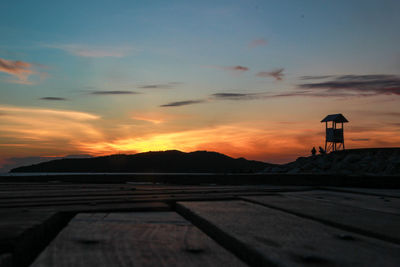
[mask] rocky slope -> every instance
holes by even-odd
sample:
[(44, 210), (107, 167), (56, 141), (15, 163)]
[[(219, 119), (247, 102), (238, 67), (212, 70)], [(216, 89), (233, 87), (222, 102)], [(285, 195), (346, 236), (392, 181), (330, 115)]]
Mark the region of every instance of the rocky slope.
[(304, 173), (327, 174), (358, 175), (400, 175), (400, 148), (371, 148), (369, 149), (353, 149), (335, 152), (324, 155), (319, 155), (307, 157), (299, 157), (296, 161), (286, 164), (267, 167), (263, 172), (268, 173)]

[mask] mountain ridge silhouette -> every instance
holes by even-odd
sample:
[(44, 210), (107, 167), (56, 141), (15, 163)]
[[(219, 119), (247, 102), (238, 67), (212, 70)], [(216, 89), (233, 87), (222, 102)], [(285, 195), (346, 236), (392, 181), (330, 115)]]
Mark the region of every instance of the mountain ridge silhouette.
[(176, 150), (168, 150), (166, 151), (146, 152), (128, 155), (124, 154), (116, 154), (112, 155), (88, 158), (66, 158), (48, 161), (28, 166), (23, 166), (12, 169), (10, 172), (14, 173), (19, 172), (108, 172), (144, 172), (155, 173), (159, 172), (168, 173), (200, 173), (204, 172), (221, 173), (249, 173), (262, 171), (267, 167), (274, 165), (268, 163), (240, 158), (236, 159), (220, 153), (207, 151), (183, 152)]

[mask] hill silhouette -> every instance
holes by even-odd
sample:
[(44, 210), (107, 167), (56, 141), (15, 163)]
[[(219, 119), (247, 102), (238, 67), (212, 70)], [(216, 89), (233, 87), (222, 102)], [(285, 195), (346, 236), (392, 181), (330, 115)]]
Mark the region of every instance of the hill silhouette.
[(101, 172), (113, 173), (120, 172), (167, 173), (246, 173), (259, 172), (272, 165), (267, 163), (249, 160), (242, 158), (235, 159), (217, 152), (199, 151), (187, 153), (175, 150), (158, 152), (148, 152), (129, 155), (119, 154), (107, 156), (88, 158), (68, 158), (53, 160), (29, 166), (25, 166), (12, 169), (10, 172), (90, 172), (94, 173)]

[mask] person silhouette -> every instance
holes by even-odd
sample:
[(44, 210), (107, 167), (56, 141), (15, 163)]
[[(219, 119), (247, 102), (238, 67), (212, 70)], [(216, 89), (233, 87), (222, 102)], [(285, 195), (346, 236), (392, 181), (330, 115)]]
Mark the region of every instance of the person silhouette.
[(314, 146), (311, 151), (313, 157), (314, 156), (316, 155), (316, 150)]
[(322, 154), (326, 154), (326, 152), (320, 145), (319, 147), (319, 153)]

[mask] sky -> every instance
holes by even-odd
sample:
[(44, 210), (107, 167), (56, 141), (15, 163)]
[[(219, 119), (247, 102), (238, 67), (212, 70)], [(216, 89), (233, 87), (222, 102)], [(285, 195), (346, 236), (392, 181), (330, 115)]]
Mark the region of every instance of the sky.
[(231, 156), (282, 164), (310, 154), (311, 147), (324, 145), (325, 126), (319, 122), (328, 114), (342, 113), (349, 121), (344, 130), (346, 148), (383, 147), (400, 147), (400, 15), (400, 0), (320, 0), (142, 1), (26, 1), (3, 0), (1, 4), (0, 29), (0, 167), (26, 159), (51, 158), (72, 155), (88, 155), (95, 156), (121, 153), (126, 154), (174, 149), (187, 152), (199, 150), (217, 151)]

